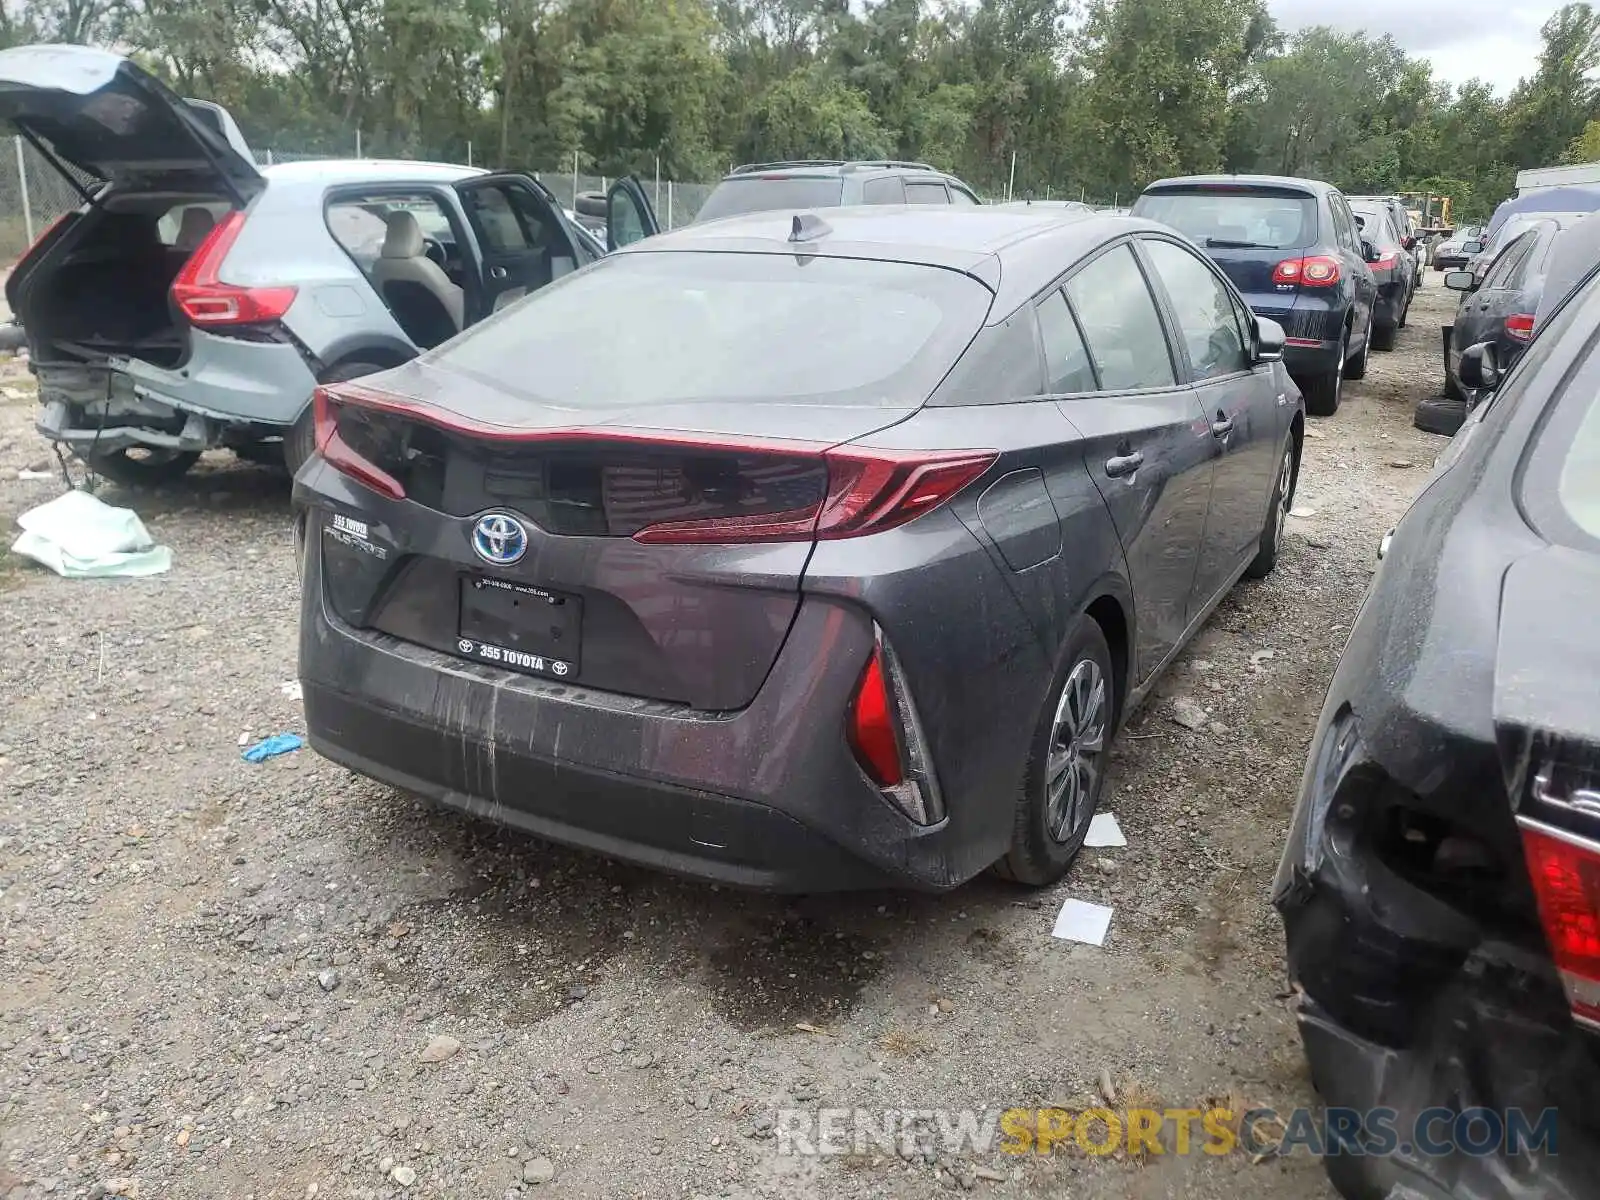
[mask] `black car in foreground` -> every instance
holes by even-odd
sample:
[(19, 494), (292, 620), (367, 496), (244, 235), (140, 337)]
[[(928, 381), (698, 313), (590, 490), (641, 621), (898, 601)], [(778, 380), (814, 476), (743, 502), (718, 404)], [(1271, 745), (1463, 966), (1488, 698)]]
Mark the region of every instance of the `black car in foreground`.
[(1280, 324), (1286, 332), (1285, 362), (1304, 394), (1308, 413), (1329, 416), (1339, 408), (1344, 379), (1362, 379), (1372, 347), (1377, 287), (1370, 264), (1379, 260), (1379, 250), (1363, 238), (1344, 196), (1329, 184), (1307, 179), (1248, 175), (1177, 177), (1151, 183), (1135, 202), (1132, 214), (1172, 226), (1196, 242), (1227, 274), (1255, 312)]
[(1282, 329), (1255, 316), (1207, 258), (1169, 229), (1127, 217), (945, 206), (750, 213), (643, 240), (564, 278), (403, 367), (317, 392), (317, 452), (294, 481), (305, 523), (300, 664), (311, 744), (352, 769), (540, 836), (699, 878), (782, 891), (884, 884), (949, 889), (994, 864), (1012, 880), (1043, 885), (1063, 874), (1085, 839), (1119, 723), (1239, 578), (1273, 569), (1293, 493), (1305, 420), (1282, 361)]
[[(1592, 271), (1502, 381), (1495, 377), (1492, 346), (1468, 350), (1462, 365), (1469, 384), (1498, 384), (1448, 448), (1428, 486), (1393, 532), (1324, 704), (1273, 895), (1286, 927), (1289, 970), (1314, 1083), (1328, 1106), (1387, 1116), (1387, 1153), (1331, 1152), (1324, 1162), (1346, 1198), (1432, 1200), (1593, 1197), (1600, 1172), (1600, 616), (1600, 279)], [(1507, 1134), (1543, 1122), (1551, 1136), (1540, 1149)]]

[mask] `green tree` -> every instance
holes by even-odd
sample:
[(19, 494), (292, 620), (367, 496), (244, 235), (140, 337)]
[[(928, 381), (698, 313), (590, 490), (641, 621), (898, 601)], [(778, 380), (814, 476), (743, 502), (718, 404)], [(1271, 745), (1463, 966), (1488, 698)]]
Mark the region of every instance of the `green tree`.
[(1567, 164), (1590, 163), (1600, 161), (1600, 120), (1591, 119), (1585, 126), (1581, 134), (1570, 143), (1562, 156), (1561, 162)]
[(1590, 77), (1600, 64), (1600, 15), (1587, 3), (1567, 4), (1545, 22), (1542, 28), (1544, 43), (1536, 75), (1523, 81), (1513, 93), (1506, 111), (1506, 132), (1513, 161), (1523, 168), (1554, 163), (1575, 139), (1581, 136), (1589, 119), (1597, 114), (1597, 86)]
[(770, 161), (813, 157), (868, 158), (889, 155), (889, 134), (874, 115), (864, 94), (855, 90), (819, 64), (792, 73), (771, 85), (749, 108), (746, 127), (736, 147), (737, 157), (745, 161)]
[(1259, 0), (1094, 0), (1086, 23), (1087, 131), (1105, 180), (1141, 184), (1162, 175), (1220, 170), (1231, 126), (1231, 105), (1235, 90), (1244, 86), (1254, 55), (1267, 43), (1271, 28)]

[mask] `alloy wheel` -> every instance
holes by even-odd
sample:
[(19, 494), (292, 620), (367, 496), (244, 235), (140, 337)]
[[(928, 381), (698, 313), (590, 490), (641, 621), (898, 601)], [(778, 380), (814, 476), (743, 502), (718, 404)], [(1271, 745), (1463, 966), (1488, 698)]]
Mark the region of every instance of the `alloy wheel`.
[(1106, 740), (1109, 700), (1106, 678), (1099, 664), (1087, 658), (1077, 661), (1065, 681), (1052, 726), (1048, 755), (1046, 823), (1051, 838), (1058, 843), (1068, 843), (1077, 838), (1091, 816)]
[(1293, 503), (1293, 483), (1294, 461), (1292, 445), (1286, 447), (1280, 469), (1280, 480), (1276, 521), (1275, 547), (1281, 547), (1288, 517)]

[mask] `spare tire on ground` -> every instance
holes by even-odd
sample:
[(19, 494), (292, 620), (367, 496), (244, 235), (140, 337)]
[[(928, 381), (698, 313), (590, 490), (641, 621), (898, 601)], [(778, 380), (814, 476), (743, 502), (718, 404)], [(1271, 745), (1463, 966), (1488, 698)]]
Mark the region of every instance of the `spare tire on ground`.
[(605, 193), (601, 192), (588, 191), (576, 193), (573, 209), (575, 213), (582, 216), (605, 217), (607, 208), (607, 198)]
[(1423, 431), (1453, 436), (1461, 427), (1467, 415), (1467, 402), (1463, 399), (1453, 399), (1447, 396), (1427, 397), (1417, 404), (1414, 416), (1414, 425)]

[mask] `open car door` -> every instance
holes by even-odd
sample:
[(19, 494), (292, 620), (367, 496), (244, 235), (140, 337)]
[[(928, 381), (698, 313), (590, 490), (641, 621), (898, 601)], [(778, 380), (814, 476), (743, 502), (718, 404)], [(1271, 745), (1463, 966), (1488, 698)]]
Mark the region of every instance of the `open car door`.
[(454, 185), (479, 249), (481, 279), (480, 302), (467, 314), (469, 324), (546, 285), (592, 260), (592, 252), (578, 241), (552, 195), (532, 177), (517, 172), (475, 176)]
[(606, 223), (606, 249), (613, 251), (660, 232), (660, 226), (653, 208), (636, 177), (630, 176), (618, 180), (607, 192)]

